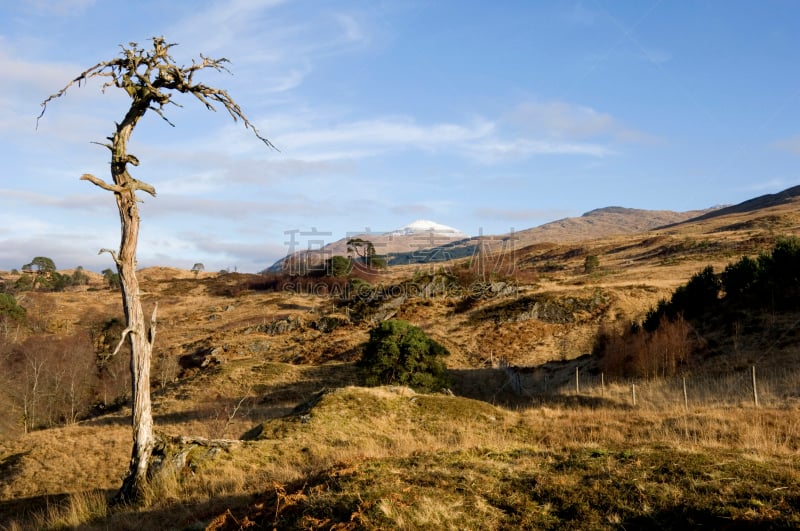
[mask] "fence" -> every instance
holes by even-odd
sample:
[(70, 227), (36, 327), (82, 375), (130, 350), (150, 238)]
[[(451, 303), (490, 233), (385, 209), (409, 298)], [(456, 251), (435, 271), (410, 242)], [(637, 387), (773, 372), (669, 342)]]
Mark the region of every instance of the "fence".
[(769, 407), (780, 407), (789, 404), (800, 404), (800, 368), (760, 368), (756, 366), (742, 367), (723, 373), (704, 374), (692, 373), (683, 376), (652, 378), (616, 378), (603, 374), (576, 368), (574, 374), (567, 376), (563, 373), (559, 375), (548, 374), (539, 371), (505, 366), (508, 387), (518, 394), (531, 396), (568, 395), (599, 398), (616, 403), (623, 403), (642, 408), (660, 409), (676, 407), (688, 408), (701, 406), (722, 407), (760, 406)]

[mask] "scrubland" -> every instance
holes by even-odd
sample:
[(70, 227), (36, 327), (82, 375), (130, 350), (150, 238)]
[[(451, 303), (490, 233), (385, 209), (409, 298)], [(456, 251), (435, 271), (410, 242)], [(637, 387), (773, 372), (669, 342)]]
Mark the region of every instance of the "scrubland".
[[(391, 297), (366, 302), (295, 291), (258, 289), (262, 279), (240, 275), (194, 274), (162, 268), (141, 271), (146, 306), (158, 301), (160, 317), (153, 387), (155, 425), (168, 463), (155, 478), (143, 505), (109, 507), (107, 501), (119, 486), (130, 452), (129, 410), (122, 399), (112, 408), (29, 429), (20, 422), (18, 397), (4, 394), (0, 446), (0, 528), (9, 529), (655, 529), (788, 529), (800, 527), (800, 360), (796, 329), (800, 316), (787, 311), (745, 316), (729, 330), (704, 331), (705, 348), (671, 374), (623, 375), (610, 373), (591, 352), (602, 327), (627, 327), (708, 263), (720, 268), (744, 254), (755, 255), (797, 227), (796, 207), (770, 212), (772, 225), (762, 227), (736, 218), (632, 236), (620, 236), (560, 245), (537, 245), (515, 251), (513, 270), (491, 278), (469, 277), (491, 287), (472, 297), (438, 282), (443, 267), (457, 276), (470, 268), (460, 262), (428, 268), (401, 266), (370, 282), (394, 286), (417, 282), (413, 296), (399, 287)], [(389, 315), (413, 322), (450, 350), (447, 364), (452, 384), (446, 392), (428, 394), (397, 386), (363, 387), (355, 365), (372, 323)], [(82, 292), (21, 294), (31, 325), (4, 328), (6, 350), (25, 341), (61, 341), (117, 316), (117, 295), (97, 283)], [(586, 255), (599, 256), (599, 267), (590, 273), (582, 269)], [(756, 405), (751, 384), (754, 366), (759, 400)]]

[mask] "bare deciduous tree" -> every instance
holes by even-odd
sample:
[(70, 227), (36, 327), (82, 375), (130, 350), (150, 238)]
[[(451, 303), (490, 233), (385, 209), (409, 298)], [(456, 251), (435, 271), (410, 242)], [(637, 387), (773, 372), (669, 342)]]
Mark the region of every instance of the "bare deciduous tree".
[(126, 323), (119, 345), (128, 339), (131, 349), (133, 446), (129, 470), (117, 497), (119, 501), (133, 502), (140, 498), (148, 478), (148, 470), (155, 442), (150, 397), (150, 364), (156, 328), (156, 304), (148, 327), (145, 320), (136, 273), (136, 252), (139, 229), (138, 196), (139, 190), (155, 197), (156, 191), (152, 185), (132, 177), (128, 171), (128, 165), (139, 166), (138, 158), (128, 152), (128, 142), (135, 127), (148, 110), (152, 110), (172, 125), (163, 113), (167, 104), (179, 105), (171, 100), (175, 93), (191, 94), (210, 110), (215, 110), (215, 104), (223, 106), (235, 121), (239, 120), (269, 147), (275, 148), (270, 141), (263, 137), (225, 90), (217, 89), (195, 81), (195, 74), (203, 70), (227, 71), (227, 59), (213, 59), (202, 56), (187, 66), (178, 66), (168, 52), (173, 45), (161, 37), (153, 37), (151, 50), (147, 50), (134, 43), (121, 47), (120, 57), (112, 60), (100, 62), (81, 73), (63, 88), (43, 101), (41, 118), (50, 102), (64, 95), (69, 88), (93, 78), (106, 78), (102, 88), (114, 87), (124, 90), (132, 100), (128, 111), (107, 143), (99, 143), (111, 151), (111, 184), (89, 173), (80, 178), (113, 193), (117, 202), (122, 230), (119, 252), (103, 249), (112, 256), (118, 271)]

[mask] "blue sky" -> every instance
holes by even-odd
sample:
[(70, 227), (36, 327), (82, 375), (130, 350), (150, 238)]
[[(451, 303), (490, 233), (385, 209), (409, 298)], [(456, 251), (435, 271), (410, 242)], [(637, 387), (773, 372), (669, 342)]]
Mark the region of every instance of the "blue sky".
[(177, 97), (182, 106), (167, 109), (174, 129), (152, 112), (136, 128), (129, 148), (142, 162), (131, 173), (156, 187), (158, 198), (143, 197), (139, 266), (163, 265), (187, 268), (200, 261), (210, 270), (260, 271), (286, 253), (292, 230), (300, 247), (317, 240), (333, 241), (354, 232), (391, 230), (423, 217), (470, 233), (501, 234), (607, 206), (684, 211), (737, 202), (800, 184), (800, 3), (788, 1), (595, 1), (571, 2), (199, 0), (18, 0), (0, 8), (0, 269), (19, 268), (36, 256), (50, 256), (61, 269), (82, 265), (98, 271), (112, 265), (97, 249), (118, 247), (118, 217), (112, 195), (78, 179), (85, 172), (108, 178), (108, 151), (90, 142), (103, 141), (126, 111), (127, 97), (115, 88), (101, 94), (99, 81), (74, 88), (51, 104), (36, 130), (40, 102), (91, 65), (117, 57), (120, 44), (162, 36), (179, 45), (171, 51), (180, 65), (200, 55), (229, 58), (232, 75), (209, 72), (201, 80), (229, 91), (255, 125), (281, 150), (272, 152), (222, 110), (211, 114), (195, 100)]

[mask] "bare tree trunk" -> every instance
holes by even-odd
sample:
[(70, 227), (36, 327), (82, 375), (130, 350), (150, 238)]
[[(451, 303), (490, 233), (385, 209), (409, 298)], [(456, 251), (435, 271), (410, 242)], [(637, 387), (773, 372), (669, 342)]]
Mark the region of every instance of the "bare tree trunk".
[(155, 322), (151, 323), (152, 329), (148, 332), (140, 297), (139, 283), (136, 274), (137, 261), (136, 256), (140, 221), (136, 195), (137, 183), (127, 171), (127, 163), (136, 160), (127, 154), (127, 144), (134, 127), (147, 109), (146, 105), (134, 104), (113, 136), (111, 169), (114, 183), (120, 190), (115, 192), (121, 223), (121, 242), (118, 256), (114, 256), (119, 274), (123, 304), (127, 327), (123, 334), (127, 334), (131, 349), (131, 371), (133, 446), (128, 474), (117, 496), (119, 501), (134, 501), (141, 497), (143, 487), (146, 483), (149, 464), (154, 445), (153, 424), (150, 393), (150, 369), (155, 331)]

